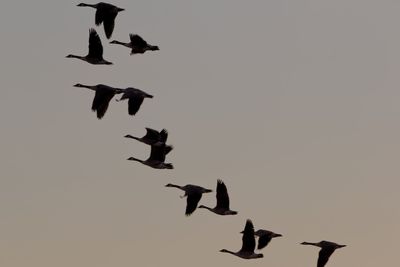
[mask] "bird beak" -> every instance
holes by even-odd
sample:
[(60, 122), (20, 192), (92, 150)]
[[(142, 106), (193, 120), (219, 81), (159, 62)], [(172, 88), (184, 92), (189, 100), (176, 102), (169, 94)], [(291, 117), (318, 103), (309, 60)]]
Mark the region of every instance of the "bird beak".
[(282, 237), (282, 235), (280, 234), (274, 234), (274, 237)]

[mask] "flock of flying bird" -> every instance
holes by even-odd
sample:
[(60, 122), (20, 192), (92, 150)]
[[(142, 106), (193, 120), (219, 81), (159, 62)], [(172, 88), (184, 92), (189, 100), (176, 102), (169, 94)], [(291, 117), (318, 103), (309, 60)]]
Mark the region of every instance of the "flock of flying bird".
[[(128, 111), (129, 115), (136, 115), (145, 98), (153, 98), (153, 96), (137, 88), (129, 87), (124, 89), (111, 87), (103, 84), (91, 85), (84, 85), (79, 83), (74, 85), (76, 87), (86, 88), (95, 91), (95, 96), (92, 103), (92, 111), (97, 112), (97, 118), (100, 119), (104, 116), (113, 97), (117, 94), (122, 94), (122, 96), (118, 101), (128, 99)], [(217, 201), (216, 206), (212, 208), (202, 205), (198, 206), (203, 194), (212, 192), (212, 190), (204, 188), (200, 186), (190, 184), (183, 186), (168, 183), (165, 187), (175, 187), (185, 192), (181, 198), (187, 197), (186, 202), (186, 216), (190, 215), (198, 208), (206, 209), (218, 215), (237, 215), (237, 211), (230, 210), (230, 203), (227, 188), (222, 180), (217, 180), (216, 197)], [(128, 160), (137, 161), (152, 168), (161, 169), (173, 169), (173, 164), (165, 162), (166, 155), (174, 148), (166, 143), (169, 134), (165, 129), (158, 131), (150, 128), (146, 128), (146, 134), (142, 137), (136, 137), (128, 134), (124, 137), (137, 140), (150, 146), (151, 150), (149, 158), (145, 160), (141, 160), (133, 157), (128, 158)], [(248, 219), (242, 232), (242, 246), (240, 250), (236, 252), (225, 249), (219, 251), (229, 253), (244, 259), (249, 259), (262, 258), (263, 254), (255, 252), (256, 248), (256, 235), (258, 239), (257, 249), (260, 250), (266, 247), (272, 239), (283, 235), (262, 229), (255, 231), (252, 221)], [(91, 7), (96, 9), (95, 18), (95, 25), (103, 24), (106, 37), (111, 38), (118, 13), (125, 10), (110, 4), (101, 2), (96, 4), (89, 4), (81, 3), (77, 5), (80, 7)], [(87, 62), (91, 64), (99, 65), (103, 64), (110, 65), (114, 63), (103, 59), (103, 48), (101, 40), (95, 29), (91, 28), (89, 31), (89, 50), (87, 56), (68, 55), (67, 58), (76, 58)], [(148, 51), (154, 51), (159, 50), (158, 46), (148, 44), (143, 38), (136, 34), (129, 34), (130, 42), (126, 43), (114, 40), (109, 43), (122, 45), (131, 49), (131, 55), (136, 54), (142, 54)], [(317, 243), (307, 242), (300, 243), (303, 245), (313, 245), (321, 248), (318, 256), (317, 267), (324, 267), (329, 258), (336, 249), (344, 247), (346, 245), (340, 245), (333, 242), (326, 241), (322, 241)]]

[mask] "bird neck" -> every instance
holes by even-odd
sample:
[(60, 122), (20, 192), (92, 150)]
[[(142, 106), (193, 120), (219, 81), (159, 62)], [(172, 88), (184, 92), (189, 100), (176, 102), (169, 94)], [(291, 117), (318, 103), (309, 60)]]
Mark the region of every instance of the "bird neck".
[(211, 208), (204, 205), (201, 205), (197, 208), (203, 208), (215, 213), (215, 210)]
[(96, 91), (96, 86), (85, 85), (81, 84), (77, 84), (73, 86), (77, 87), (90, 89)]
[(318, 246), (319, 248), (319, 243), (307, 242), (303, 242), (300, 244), (305, 245), (309, 245)]
[(84, 56), (80, 56), (71, 54), (66, 57), (68, 58), (75, 58), (79, 59), (84, 60), (86, 61), (86, 57)]
[(234, 255), (238, 256), (237, 255), (237, 253), (226, 249), (222, 249), (221, 251), (220, 249), (220, 252), (227, 253)]
[(97, 4), (91, 4), (81, 3), (77, 6), (88, 7), (97, 8)]
[(128, 158), (128, 160), (135, 161), (137, 161), (141, 163), (144, 163), (144, 161), (133, 157), (129, 157), (131, 158)]
[(141, 140), (137, 137), (131, 135), (127, 135), (124, 137), (134, 139), (139, 141)]
[(129, 46), (130, 48), (129, 43), (126, 43), (115, 40), (114, 39), (111, 43), (110, 41), (110, 44), (117, 44), (127, 46)]
[(168, 184), (167, 187), (173, 187), (178, 188), (183, 190), (181, 186), (173, 184)]

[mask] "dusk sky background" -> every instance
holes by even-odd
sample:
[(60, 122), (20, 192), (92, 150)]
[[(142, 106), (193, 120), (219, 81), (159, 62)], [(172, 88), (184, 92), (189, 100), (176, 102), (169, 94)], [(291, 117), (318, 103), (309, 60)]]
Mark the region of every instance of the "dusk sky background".
[[(327, 267), (351, 266), (356, 267), (397, 266), (400, 234), (400, 141), (400, 2), (391, 0), (325, 0), (213, 1), (171, 0), (115, 1), (110, 3), (126, 9), (118, 15), (112, 39), (106, 40), (103, 28), (94, 26), (95, 9), (75, 6), (80, 2), (40, 0), (36, 1), (5, 1), (0, 11), (2, 89), (0, 93), (1, 150), (0, 209), (0, 265), (9, 267), (134, 266), (231, 266), (248, 266), (299, 267), (316, 266), (318, 248), (299, 245), (303, 241), (317, 242), (327, 240), (348, 246), (333, 253)], [(184, 214), (186, 200), (178, 198), (184, 192), (163, 186), (168, 183), (195, 184), (215, 190), (217, 178), (226, 182), (231, 199), (231, 209), (239, 211), (237, 216), (219, 216), (201, 208), (188, 218)], [(136, 87), (154, 95), (154, 99), (146, 99), (135, 117), (127, 115), (127, 102), (112, 101), (104, 118), (100, 121), (90, 109), (94, 92), (72, 86), (77, 83), (93, 85), (101, 83), (121, 88)], [(122, 137), (126, 134), (144, 136), (145, 127), (169, 130), (168, 143), (175, 147), (166, 159), (175, 165), (175, 170), (157, 170), (125, 159), (131, 156), (147, 159), (150, 149), (147, 145)], [(218, 251), (223, 248), (238, 251), (241, 246), (241, 232), (248, 217), (256, 227), (283, 234), (262, 251), (265, 258), (247, 261)], [(95, 27), (103, 43), (105, 59), (114, 62), (113, 66), (97, 66), (75, 59), (64, 58), (67, 54), (87, 55), (88, 35), (90, 27)], [(129, 41), (129, 33), (137, 33), (150, 43), (160, 47), (160, 51), (131, 56), (128, 48), (109, 44), (110, 40)], [(214, 193), (204, 195), (200, 203), (214, 207), (216, 199)]]

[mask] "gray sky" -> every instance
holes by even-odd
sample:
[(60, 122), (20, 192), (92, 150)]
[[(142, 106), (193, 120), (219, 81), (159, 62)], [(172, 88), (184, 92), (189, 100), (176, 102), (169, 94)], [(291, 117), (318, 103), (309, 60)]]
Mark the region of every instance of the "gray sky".
[[(1, 148), (0, 211), (0, 265), (9, 267), (132, 266), (244, 266), (315, 266), (319, 249), (298, 245), (303, 241), (329, 240), (348, 245), (332, 256), (328, 266), (395, 266), (399, 261), (397, 256), (400, 233), (399, 187), (400, 127), (400, 74), (400, 4), (396, 1), (349, 0), (191, 1), (114, 1), (115, 5), (127, 9), (118, 15), (112, 39), (128, 41), (128, 33), (137, 33), (162, 50), (129, 57), (129, 49), (108, 44), (102, 27), (96, 27), (104, 45), (104, 58), (114, 62), (114, 66), (94, 66), (78, 60), (64, 58), (68, 54), (87, 55), (88, 28), (94, 27), (94, 9), (75, 7), (79, 2), (40, 0), (36, 1), (6, 1), (0, 11), (2, 89), (0, 93)], [(200, 209), (190, 217), (184, 217), (185, 200), (179, 199), (180, 191), (163, 187), (168, 182), (180, 184), (192, 183), (214, 189), (218, 178), (225, 180), (231, 197), (231, 208), (240, 212), (237, 216), (222, 217)], [(85, 84), (102, 83), (118, 87), (134, 86), (156, 96), (145, 102), (135, 118), (127, 115), (127, 103), (112, 102), (104, 118), (98, 121), (90, 109), (94, 92), (71, 86), (77, 82)], [(175, 170), (155, 170), (135, 162), (125, 161), (130, 155), (146, 159), (150, 150), (146, 145), (122, 138), (125, 134), (144, 135), (144, 127), (169, 129), (169, 143), (176, 146), (167, 159), (175, 165)], [(256, 226), (284, 234), (263, 251), (265, 259), (248, 261), (217, 252), (222, 248), (237, 250), (241, 247), (240, 233), (247, 218), (251, 218)], [(212, 194), (203, 197), (201, 203), (214, 206), (216, 197)]]

